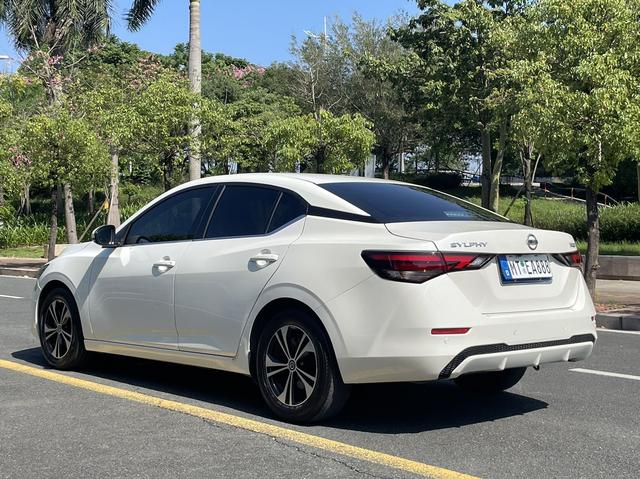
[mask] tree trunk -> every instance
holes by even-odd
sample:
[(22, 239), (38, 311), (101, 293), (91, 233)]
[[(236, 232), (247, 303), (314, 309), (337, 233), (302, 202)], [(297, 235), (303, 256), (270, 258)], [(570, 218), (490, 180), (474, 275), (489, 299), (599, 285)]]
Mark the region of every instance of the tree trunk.
[(50, 230), (48, 248), (48, 255), (47, 259), (50, 261), (55, 258), (55, 248), (57, 237), (58, 224), (57, 220), (58, 210), (58, 186), (53, 186), (51, 193), (52, 207), (50, 221)]
[(316, 173), (322, 174), (325, 173), (325, 153), (324, 146), (321, 146), (316, 152), (315, 156), (316, 164)]
[(109, 190), (110, 203), (107, 218), (107, 223), (116, 227), (116, 228), (120, 226), (121, 220), (119, 206), (119, 155), (118, 151), (114, 149), (111, 153), (111, 172)]
[(24, 186), (24, 214), (29, 216), (32, 212), (30, 194), (30, 185), (31, 184), (27, 183)]
[(584, 275), (590, 295), (595, 299), (596, 275), (599, 266), (598, 259), (600, 235), (599, 226), (599, 213), (597, 199), (597, 191), (592, 190), (591, 186), (587, 185), (586, 190), (587, 225), (588, 233), (588, 244), (585, 263)]
[(525, 200), (524, 223), (525, 225), (533, 227), (533, 222), (531, 206), (532, 196), (532, 182), (533, 184), (532, 171), (531, 158), (529, 157), (525, 163), (525, 176), (524, 180), (525, 184)]
[(91, 187), (88, 192), (87, 204), (89, 213), (93, 214), (95, 207), (95, 190)]
[(536, 166), (532, 165), (532, 160), (534, 149), (533, 143), (529, 142), (523, 142), (520, 147), (520, 155), (523, 168), (523, 176), (525, 196), (524, 225), (534, 227), (533, 222), (531, 206), (533, 182), (535, 174), (535, 168), (537, 165), (538, 161), (536, 161)]
[(485, 208), (490, 208), (490, 196), (492, 152), (490, 131), (487, 125), (481, 131), (482, 157), (481, 191), (481, 206)]
[(489, 207), (492, 211), (497, 212), (499, 207), (499, 191), (501, 172), (506, 148), (507, 134), (507, 123), (505, 119), (500, 125), (498, 150), (495, 162), (492, 166), (490, 182), (491, 180)]
[(383, 178), (385, 179), (389, 179), (390, 175), (391, 158), (388, 152), (384, 151), (382, 152), (383, 172)]
[[(200, 22), (200, 0), (189, 0), (190, 13), (189, 30), (189, 59), (188, 64), (190, 87), (191, 92), (199, 96), (201, 93), (201, 45)], [(201, 125), (199, 115), (199, 100), (195, 107), (196, 112), (191, 119), (189, 127), (189, 133), (191, 137), (189, 151), (189, 179), (193, 180), (201, 178)]]
[(24, 183), (20, 195), (20, 205), (19, 214), (24, 215), (31, 215), (30, 190), (30, 186), (28, 183)]
[(64, 196), (62, 184), (58, 184), (57, 187), (57, 210), (60, 211), (64, 211)]
[(78, 243), (76, 223), (75, 214), (73, 203), (73, 197), (71, 185), (68, 183), (64, 183), (64, 202), (65, 224), (67, 232), (67, 238), (69, 244), (74, 244)]

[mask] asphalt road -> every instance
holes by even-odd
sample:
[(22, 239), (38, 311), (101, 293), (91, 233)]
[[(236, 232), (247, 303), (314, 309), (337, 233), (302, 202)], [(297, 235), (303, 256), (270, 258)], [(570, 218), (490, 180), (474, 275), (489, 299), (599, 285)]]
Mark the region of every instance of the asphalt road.
[[(422, 384), (381, 385), (356, 387), (343, 414), (328, 422), (310, 427), (293, 426), (273, 420), (250, 379), (226, 373), (143, 360), (97, 355), (84, 371), (61, 374), (104, 385), (239, 416), (355, 446), (483, 478), (638, 478), (640, 474), (640, 334), (601, 332), (593, 357), (582, 363), (556, 364), (528, 371), (524, 379), (509, 392), (487, 398), (466, 395), (449, 382)], [(0, 477), (213, 477), (246, 478), (415, 477), (409, 472), (296, 442), (287, 438), (261, 433), (148, 404), (141, 403), (0, 367)], [(1, 277), (0, 282), (0, 359), (40, 369), (46, 367), (29, 330), (32, 279)], [(569, 370), (574, 368), (623, 374), (615, 377)]]

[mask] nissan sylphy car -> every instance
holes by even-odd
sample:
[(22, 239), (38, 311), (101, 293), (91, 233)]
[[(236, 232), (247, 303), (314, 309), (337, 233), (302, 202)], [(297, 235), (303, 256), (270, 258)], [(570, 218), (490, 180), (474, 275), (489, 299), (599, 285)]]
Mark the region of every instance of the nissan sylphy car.
[(34, 328), (46, 359), (54, 368), (77, 368), (91, 350), (230, 371), (253, 376), (267, 405), (279, 418), (300, 422), (316, 421), (338, 412), (347, 398), (350, 384), (451, 379), (466, 389), (481, 392), (507, 390), (520, 380), (529, 366), (588, 358), (596, 339), (593, 304), (581, 275), (580, 256), (571, 235), (517, 225), (496, 214), (438, 191), (404, 183), (344, 176), (285, 174), (271, 173), (212, 177), (184, 184), (158, 197), (119, 227), (101, 226), (94, 233), (92, 242), (72, 246), (45, 266), (36, 284)]

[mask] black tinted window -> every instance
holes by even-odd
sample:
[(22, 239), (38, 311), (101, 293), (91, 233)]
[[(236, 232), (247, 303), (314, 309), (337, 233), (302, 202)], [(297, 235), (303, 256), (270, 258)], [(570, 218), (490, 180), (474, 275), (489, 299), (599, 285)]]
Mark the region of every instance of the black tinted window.
[(175, 195), (155, 206), (145, 213), (132, 224), (127, 236), (126, 244), (146, 243), (168, 241), (188, 240), (193, 239), (200, 221), (214, 190), (213, 188), (196, 188)]
[(319, 185), (363, 210), (377, 220), (384, 223), (422, 221), (507, 221), (498, 215), (462, 201), (454, 197), (432, 190), (411, 185), (370, 182), (342, 182)]
[(206, 233), (206, 238), (241, 236), (256, 235), (265, 233), (275, 205), (280, 193), (276, 189), (239, 185), (231, 185), (226, 187), (219, 200)]
[(305, 202), (300, 198), (288, 193), (283, 193), (278, 203), (270, 224), (268, 230), (270, 232), (275, 230), (295, 219), (306, 214), (307, 206)]

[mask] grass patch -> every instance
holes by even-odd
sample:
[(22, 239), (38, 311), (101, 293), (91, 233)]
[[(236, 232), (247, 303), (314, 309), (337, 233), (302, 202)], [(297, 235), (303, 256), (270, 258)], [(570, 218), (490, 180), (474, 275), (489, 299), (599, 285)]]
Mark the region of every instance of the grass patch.
[[(624, 242), (612, 242), (610, 243), (600, 243), (600, 254), (603, 255), (640, 256), (640, 243)], [(587, 243), (584, 241), (577, 241), (577, 246), (582, 253), (586, 253), (587, 247)]]
[(43, 258), (44, 248), (43, 246), (21, 246), (23, 247), (5, 248), (0, 249), (0, 257), (19, 258)]

